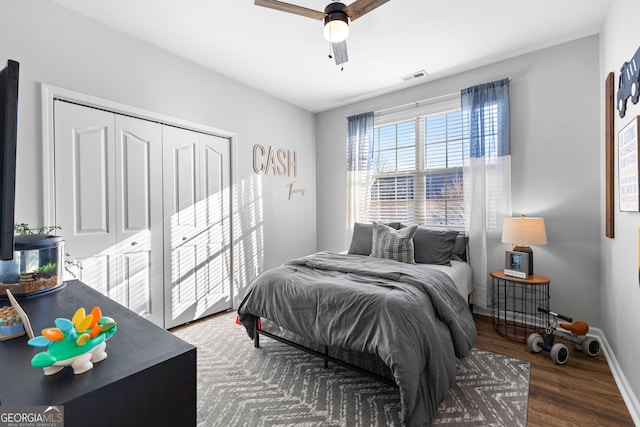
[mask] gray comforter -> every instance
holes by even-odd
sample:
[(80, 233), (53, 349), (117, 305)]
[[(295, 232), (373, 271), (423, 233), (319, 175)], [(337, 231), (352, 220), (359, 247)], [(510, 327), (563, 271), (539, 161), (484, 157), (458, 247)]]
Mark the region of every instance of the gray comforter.
[(414, 265), (384, 259), (355, 255), (346, 255), (324, 252), (288, 262), (261, 275), (253, 282), (238, 310), (239, 318), (252, 339), (255, 332), (253, 320), (258, 316), (270, 319), (282, 327), (322, 345), (335, 346), (378, 355), (390, 369), (399, 388), (403, 412), (402, 418), (407, 426), (431, 425), (438, 406), (454, 383), (456, 371), (456, 357), (466, 357), (474, 343), (477, 335), (474, 322), (466, 301), (458, 292), (448, 275), (435, 269), (416, 269)]

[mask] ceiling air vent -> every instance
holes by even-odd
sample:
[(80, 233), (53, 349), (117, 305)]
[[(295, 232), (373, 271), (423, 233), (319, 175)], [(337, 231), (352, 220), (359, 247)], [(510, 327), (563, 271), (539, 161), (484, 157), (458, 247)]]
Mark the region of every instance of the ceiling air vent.
[(404, 81), (408, 81), (419, 78), (424, 77), (425, 77), (429, 74), (426, 71), (422, 70), (407, 75), (400, 78)]

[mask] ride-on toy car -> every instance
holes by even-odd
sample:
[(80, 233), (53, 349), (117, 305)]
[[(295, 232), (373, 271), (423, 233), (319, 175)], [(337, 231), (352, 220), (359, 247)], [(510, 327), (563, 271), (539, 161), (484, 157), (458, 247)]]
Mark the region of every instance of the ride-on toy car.
[[(538, 333), (534, 333), (529, 336), (527, 342), (529, 348), (532, 352), (536, 353), (542, 350), (550, 352), (550, 358), (557, 364), (561, 365), (566, 363), (569, 356), (569, 352), (565, 344), (561, 343), (554, 343), (555, 337), (560, 337), (571, 342), (574, 349), (579, 350), (588, 355), (594, 357), (598, 355), (600, 351), (600, 343), (597, 338), (586, 336), (589, 330), (588, 324), (582, 321), (574, 322), (572, 318), (555, 313), (538, 306), (538, 311), (553, 316), (553, 321), (546, 328), (545, 333), (545, 337)], [(564, 323), (558, 324), (559, 318), (571, 323)]]

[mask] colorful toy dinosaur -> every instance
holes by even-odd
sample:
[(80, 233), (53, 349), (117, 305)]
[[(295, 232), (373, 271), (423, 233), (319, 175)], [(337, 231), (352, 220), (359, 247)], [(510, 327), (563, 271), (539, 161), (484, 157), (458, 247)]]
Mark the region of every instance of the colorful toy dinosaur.
[(71, 366), (76, 374), (80, 374), (92, 369), (93, 364), (103, 360), (107, 357), (106, 349), (106, 341), (116, 333), (116, 322), (108, 317), (103, 317), (99, 307), (94, 307), (90, 314), (86, 314), (85, 308), (79, 308), (71, 320), (60, 318), (55, 319), (55, 327), (44, 329), (41, 336), (34, 337), (28, 341), (29, 345), (39, 348), (47, 348), (47, 350), (36, 354), (32, 359), (31, 363), (33, 367), (43, 368), (45, 375), (51, 375), (56, 373), (66, 366)]

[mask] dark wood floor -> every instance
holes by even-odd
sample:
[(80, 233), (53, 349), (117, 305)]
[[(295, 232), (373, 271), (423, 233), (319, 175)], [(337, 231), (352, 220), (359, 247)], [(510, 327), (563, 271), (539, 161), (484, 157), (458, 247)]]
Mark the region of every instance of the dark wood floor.
[(527, 426), (633, 426), (634, 424), (611, 373), (603, 352), (595, 357), (591, 357), (570, 349), (570, 357), (565, 365), (555, 365), (547, 352), (531, 353), (525, 343), (519, 343), (500, 336), (493, 330), (491, 318), (486, 316), (474, 315), (478, 333), (476, 347), (531, 362)]

